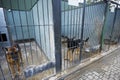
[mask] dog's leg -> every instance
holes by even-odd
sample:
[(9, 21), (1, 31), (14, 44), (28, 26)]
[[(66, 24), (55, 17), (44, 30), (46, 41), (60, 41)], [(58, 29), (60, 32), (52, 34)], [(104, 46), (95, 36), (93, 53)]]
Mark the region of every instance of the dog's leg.
[(7, 54), (6, 57), (8, 64), (9, 65), (12, 76), (12, 78), (15, 78), (15, 72), (14, 65), (14, 61), (12, 59), (10, 54)]
[(18, 59), (16, 60), (16, 64), (19, 76), (20, 74), (21, 76), (20, 66), (20, 62), (22, 62), (22, 55), (20, 51), (17, 52), (18, 56)]
[(70, 59), (69, 59), (71, 63), (73, 60), (72, 53), (70, 53)]
[(67, 52), (67, 56), (66, 54), (64, 59), (67, 60), (69, 59), (69, 54), (70, 50), (68, 48)]
[(20, 60), (19, 59), (15, 61), (17, 68), (19, 76), (20, 74), (21, 76), (20, 64)]
[(71, 50), (69, 49), (68, 48), (67, 55), (68, 60), (72, 59), (71, 58)]
[(11, 72), (12, 74), (12, 78), (15, 78), (15, 71), (14, 66), (14, 62), (10, 63), (9, 62)]
[(74, 50), (71, 51), (70, 49), (71, 52), (69, 54), (69, 58), (70, 62), (74, 60), (73, 59), (72, 55), (74, 51)]
[(18, 51), (18, 54), (21, 62), (23, 65), (23, 60), (21, 51)]
[(79, 55), (80, 51), (80, 48), (78, 47), (75, 52), (76, 52), (76, 55)]

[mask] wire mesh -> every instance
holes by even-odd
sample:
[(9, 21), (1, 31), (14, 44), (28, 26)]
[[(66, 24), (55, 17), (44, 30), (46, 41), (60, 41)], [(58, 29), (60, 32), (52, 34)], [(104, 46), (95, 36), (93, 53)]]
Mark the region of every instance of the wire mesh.
[[(23, 74), (26, 69), (32, 66), (36, 66), (42, 65), (50, 61), (55, 61), (54, 50), (54, 29), (53, 20), (52, 15), (53, 17), (52, 10), (52, 0), (36, 0), (36, 1), (35, 5), (33, 0), (30, 0), (29, 3), (25, 0), (18, 0), (14, 3), (12, 0), (8, 0), (10, 1), (9, 6), (10, 4), (9, 9), (5, 8), (4, 7), (4, 12), (7, 26), (3, 26), (9, 30), (10, 34), (9, 33), (11, 40), (12, 38), (12, 44), (11, 46), (16, 43), (20, 46), (23, 60), (23, 64), (20, 65), (22, 75), (18, 76), (23, 79), (24, 79)], [(11, 66), (9, 66), (9, 62), (8, 65), (6, 59), (7, 60), (5, 56), (6, 53), (4, 51), (4, 59), (3, 61), (5, 65), (0, 65), (0, 70), (2, 73), (0, 73), (1, 75), (2, 76), (2, 74), (4, 75), (2, 78), (1, 76), (0, 79), (10, 80), (10, 76), (9, 78), (6, 77), (12, 75)], [(43, 78), (54, 73), (54, 69), (52, 67), (52, 69), (45, 71), (39, 75), (39, 78)], [(29, 11), (28, 8), (30, 5), (31, 7), (31, 9)], [(5, 3), (1, 4), (5, 6)], [(30, 79), (32, 80), (33, 79), (32, 76)], [(22, 3), (22, 8), (21, 6), (20, 3)], [(7, 64), (8, 66), (9, 67), (5, 67)], [(37, 78), (35, 77), (37, 80), (38, 76), (37, 76)], [(21, 8), (23, 9), (22, 11)], [(34, 7), (33, 5), (34, 3)], [(14, 78), (16, 78), (15, 76)], [(2, 1), (3, 3), (3, 0)], [(10, 68), (10, 71), (9, 69)], [(12, 77), (11, 78), (12, 80)]]
[[(64, 70), (72, 66), (76, 66), (74, 65), (79, 64), (80, 61), (83, 61), (94, 55), (98, 53), (100, 45), (100, 38), (102, 30), (103, 24), (104, 24), (103, 21), (104, 14), (105, 4), (104, 2), (96, 3), (98, 4), (89, 5), (85, 7), (85, 17), (84, 22), (83, 37), (83, 41), (81, 39), (82, 24), (83, 8), (81, 7), (82, 5), (77, 6), (79, 7), (68, 5), (68, 1), (62, 1), (61, 3), (63, 7), (62, 8), (61, 14), (62, 16), (62, 25), (61, 27), (62, 31), (61, 35), (62, 35), (61, 41), (62, 40), (62, 57), (63, 66), (62, 64), (63, 70)], [(82, 43), (83, 42), (83, 49), (80, 49), (80, 46)], [(80, 50), (82, 51), (82, 54), (80, 56)]]
[[(105, 33), (104, 44), (104, 48), (106, 48), (106, 50), (110, 50), (118, 46), (119, 44), (119, 30), (118, 32), (119, 28), (119, 10), (120, 9), (116, 8), (115, 12), (110, 12), (110, 10), (107, 17), (109, 17), (107, 19)], [(111, 16), (111, 17), (110, 18), (110, 16)], [(109, 23), (108, 24), (108, 22), (109, 22)]]
[[(116, 43), (118, 44), (120, 40), (119, 25), (120, 18), (119, 15), (120, 11), (118, 8), (117, 10), (116, 19), (114, 23), (113, 17), (114, 19), (114, 13), (109, 13), (107, 16), (107, 20), (105, 24), (104, 24), (103, 20), (105, 16), (105, 6), (106, 6), (105, 2), (101, 2), (89, 4), (85, 6), (85, 14), (83, 14), (84, 9), (80, 3), (78, 7), (69, 5), (68, 4), (67, 0), (62, 0), (61, 3), (61, 43), (62, 45), (60, 49), (62, 49), (61, 51), (62, 57), (61, 62), (62, 60), (62, 70), (64, 70), (76, 65), (83, 61), (89, 60), (90, 57), (93, 57), (99, 54), (99, 50), (101, 42), (100, 43), (102, 31), (103, 26), (105, 25), (104, 43), (103, 49), (104, 48), (108, 48), (108, 46), (113, 46), (111, 42)], [(25, 69), (34, 66), (42, 65), (44, 63), (51, 61), (55, 61), (55, 44), (54, 40), (56, 32), (54, 31), (55, 26), (54, 25), (53, 16), (52, 0), (39, 0), (34, 4), (34, 0), (30, 0), (28, 4), (28, 0), (18, 0), (14, 3), (16, 3), (16, 7), (15, 9), (15, 4), (10, 0), (9, 1), (10, 9), (4, 7), (4, 15), (6, 22), (6, 26), (2, 27), (3, 28), (7, 28), (10, 39), (12, 44), (16, 43), (20, 46), (24, 64), (21, 64), (20, 69), (21, 67), (21, 72), (23, 73)], [(6, 58), (6, 53), (2, 48), (4, 44), (4, 42), (2, 46), (0, 45), (0, 79), (3, 80), (13, 80), (12, 72), (10, 68), (11, 68)], [(28, 78), (28, 80), (32, 80), (34, 79), (38, 80), (47, 76), (54, 73), (54, 69), (53, 68), (51, 69), (43, 72), (36, 75), (32, 77)], [(1, 35), (0, 33), (1, 41), (3, 40)], [(24, 79), (24, 77), (20, 76), (21, 79)], [(29, 10), (27, 8), (31, 6), (32, 6)], [(21, 8), (20, 2), (21, 3), (23, 3)], [(85, 15), (85, 17), (83, 20), (83, 15)], [(109, 41), (110, 37), (111, 35), (111, 41)], [(3, 6), (6, 3), (2, 3)], [(111, 25), (115, 23), (115, 25), (111, 26)], [(112, 35), (110, 34), (112, 31)], [(106, 41), (107, 39), (107, 43), (106, 45)], [(112, 26), (114, 29), (113, 31)], [(83, 23), (81, 22), (84, 21)], [(82, 38), (83, 35), (83, 40)]]

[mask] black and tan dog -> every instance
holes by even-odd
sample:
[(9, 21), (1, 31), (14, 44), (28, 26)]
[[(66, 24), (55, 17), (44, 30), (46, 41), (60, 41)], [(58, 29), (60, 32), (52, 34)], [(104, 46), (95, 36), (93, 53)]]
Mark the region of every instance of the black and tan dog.
[(89, 37), (82, 41), (81, 39), (75, 39), (74, 37), (72, 38), (71, 39), (66, 36), (61, 36), (64, 38), (66, 38), (66, 41), (63, 41), (63, 43), (67, 43), (67, 48), (68, 48), (67, 52), (67, 56), (64, 58), (71, 61), (73, 60), (72, 54), (74, 53), (75, 50), (77, 55), (78, 53), (79, 55), (80, 49), (80, 44), (81, 42), (85, 43), (88, 42), (89, 38)]
[[(20, 65), (20, 61), (22, 61), (22, 56), (19, 45), (16, 44), (11, 47), (5, 48), (6, 54), (6, 58), (10, 67), (10, 68), (12, 75), (13, 79), (16, 75), (16, 73), (17, 71), (18, 72), (19, 76), (21, 74)], [(16, 68), (18, 70), (16, 71)]]

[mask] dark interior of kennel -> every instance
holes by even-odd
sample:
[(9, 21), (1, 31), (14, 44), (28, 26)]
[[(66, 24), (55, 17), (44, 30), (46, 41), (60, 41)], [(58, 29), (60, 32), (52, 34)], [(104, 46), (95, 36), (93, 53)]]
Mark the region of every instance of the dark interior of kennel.
[(7, 41), (7, 37), (6, 34), (0, 34), (1, 38), (0, 36), (0, 42), (1, 42), (4, 41), (2, 42)]

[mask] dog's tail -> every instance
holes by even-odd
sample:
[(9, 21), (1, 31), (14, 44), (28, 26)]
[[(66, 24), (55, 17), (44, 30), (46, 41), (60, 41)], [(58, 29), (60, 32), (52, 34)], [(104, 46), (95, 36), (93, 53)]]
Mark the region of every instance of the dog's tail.
[(89, 38), (90, 37), (86, 38), (85, 42), (88, 42)]

